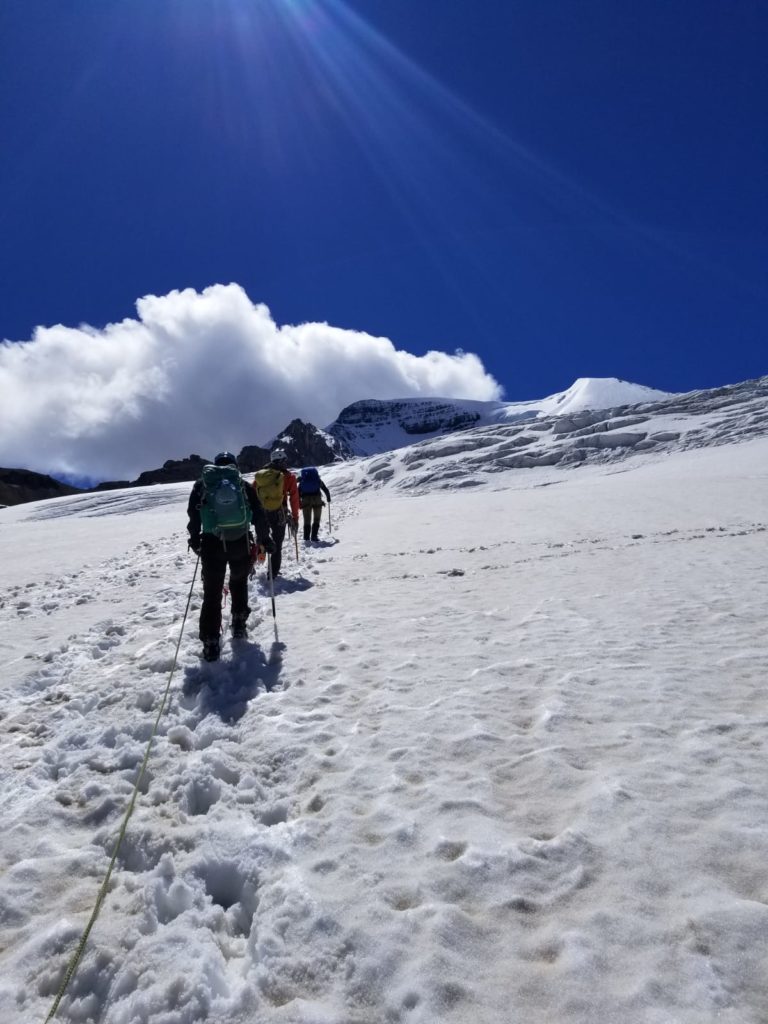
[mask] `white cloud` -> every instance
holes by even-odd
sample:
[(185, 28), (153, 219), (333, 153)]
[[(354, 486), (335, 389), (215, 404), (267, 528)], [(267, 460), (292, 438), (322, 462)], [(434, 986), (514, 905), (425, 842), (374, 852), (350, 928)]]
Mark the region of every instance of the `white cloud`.
[(265, 305), (252, 303), (239, 284), (215, 285), (199, 293), (191, 289), (138, 299), (137, 318), (96, 328), (38, 327), (30, 341), (0, 343), (0, 464), (97, 478), (127, 479), (168, 459), (267, 442), (295, 417), (326, 427), (345, 406), (359, 399), (435, 396), (483, 400), (500, 399), (502, 390), (474, 354), (431, 351), (420, 357), (395, 348), (389, 339), (318, 323), (278, 326)]

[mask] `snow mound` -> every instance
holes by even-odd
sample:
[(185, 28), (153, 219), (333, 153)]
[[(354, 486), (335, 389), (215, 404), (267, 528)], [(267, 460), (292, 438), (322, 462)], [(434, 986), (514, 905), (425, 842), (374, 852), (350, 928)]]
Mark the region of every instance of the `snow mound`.
[(586, 378), (579, 378), (565, 391), (548, 397), (540, 402), (541, 414), (546, 415), (571, 413), (592, 409), (596, 410), (621, 406), (660, 401), (672, 397), (670, 393), (615, 378)]

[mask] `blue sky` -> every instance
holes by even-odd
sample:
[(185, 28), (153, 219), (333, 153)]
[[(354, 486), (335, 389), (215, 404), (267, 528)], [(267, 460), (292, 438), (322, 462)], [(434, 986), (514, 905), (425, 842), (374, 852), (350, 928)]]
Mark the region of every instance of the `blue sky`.
[(762, 0), (650, 0), (419, 0), (6, 0), (0, 7), (0, 279), (0, 338), (28, 341), (38, 325), (103, 326), (135, 316), (138, 298), (235, 282), (281, 326), (313, 321), (389, 339), (395, 348), (420, 357), (430, 350), (475, 353), (509, 400), (536, 398), (567, 387), (577, 376), (619, 377), (671, 391), (713, 386), (768, 373), (768, 64), (765, 60), (768, 8)]

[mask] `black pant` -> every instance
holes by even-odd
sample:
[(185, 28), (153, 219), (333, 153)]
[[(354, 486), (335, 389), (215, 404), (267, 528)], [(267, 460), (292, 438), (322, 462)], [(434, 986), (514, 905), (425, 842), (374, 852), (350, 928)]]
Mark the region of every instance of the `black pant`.
[(267, 510), (266, 515), (269, 523), (271, 536), (275, 545), (275, 552), (270, 556), (271, 572), (273, 577), (279, 573), (282, 559), (282, 545), (284, 540), (286, 529), (286, 519), (284, 510), (281, 508), (276, 510)]
[(227, 567), (230, 571), (229, 585), (232, 613), (233, 617), (247, 618), (250, 611), (248, 604), (248, 576), (250, 569), (250, 558), (249, 543), (247, 535), (240, 539), (224, 543), (212, 534), (202, 534), (201, 571), (203, 586), (203, 599), (199, 624), (199, 635), (201, 640), (218, 640), (221, 632), (222, 596)]
[(321, 494), (302, 496), (301, 502), (303, 521), (303, 534), (304, 540), (309, 540), (311, 530), (311, 540), (317, 541), (322, 513), (323, 503)]

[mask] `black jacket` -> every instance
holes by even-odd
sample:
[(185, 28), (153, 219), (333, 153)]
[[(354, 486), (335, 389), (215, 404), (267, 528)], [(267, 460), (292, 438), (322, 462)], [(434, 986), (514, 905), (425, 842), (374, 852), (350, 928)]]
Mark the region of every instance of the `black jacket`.
[[(241, 483), (251, 510), (252, 523), (256, 533), (257, 542), (262, 543), (270, 537), (270, 530), (264, 509), (259, 500), (254, 488), (241, 479)], [(199, 538), (202, 528), (200, 510), (203, 494), (203, 483), (202, 478), (195, 482), (189, 499), (187, 512), (189, 521), (187, 528), (191, 539)]]

